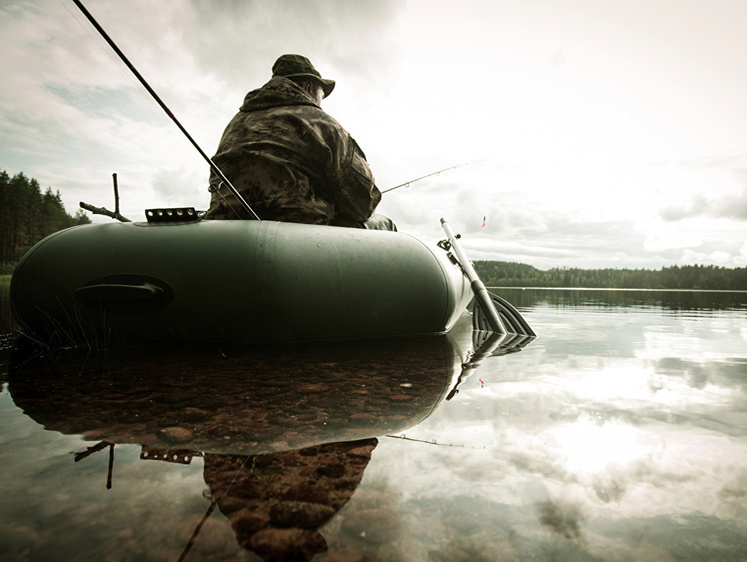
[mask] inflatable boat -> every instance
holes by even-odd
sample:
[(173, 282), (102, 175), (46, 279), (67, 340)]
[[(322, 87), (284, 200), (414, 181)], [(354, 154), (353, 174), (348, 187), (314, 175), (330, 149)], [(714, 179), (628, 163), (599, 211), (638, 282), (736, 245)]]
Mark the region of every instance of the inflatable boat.
[(83, 225), (60, 231), (42, 240), (25, 255), (16, 268), (11, 285), (11, 307), (24, 334), (55, 347), (80, 346), (99, 348), (121, 340), (148, 340), (245, 343), (317, 341), (441, 334), (448, 332), (473, 297), (470, 282), (455, 258), (445, 249), (430, 246), (404, 233), (263, 221), (199, 221), (115, 223)]
[[(82, 225), (55, 233), (36, 244), (17, 265), (11, 282), (10, 299), (14, 317), (26, 336), (54, 347), (109, 347), (113, 341), (136, 340), (239, 343), (298, 342), (446, 334), (475, 295), (474, 328), (495, 333), (535, 336), (517, 310), (498, 296), (488, 294), (445, 220), (441, 221), (448, 238), (433, 249), (405, 233), (262, 221), (213, 161), (209, 158), (84, 6), (76, 0), (76, 5), (189, 140), (254, 221), (202, 221), (193, 208), (146, 210), (147, 222)], [(114, 177), (115, 214), (100, 208), (96, 210), (120, 220), (116, 173)]]

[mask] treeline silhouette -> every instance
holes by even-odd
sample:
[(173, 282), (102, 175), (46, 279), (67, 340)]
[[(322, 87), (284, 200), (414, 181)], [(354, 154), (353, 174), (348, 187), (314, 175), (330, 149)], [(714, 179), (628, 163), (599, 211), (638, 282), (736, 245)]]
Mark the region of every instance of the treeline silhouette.
[(491, 261), (474, 261), (474, 267), (484, 284), (489, 287), (549, 287), (602, 288), (661, 289), (739, 290), (747, 290), (747, 268), (728, 268), (710, 265), (675, 266), (665, 267), (659, 270), (637, 269), (601, 269), (555, 268), (547, 270), (540, 270), (530, 265), (513, 262)]
[(19, 173), (11, 177), (3, 169), (0, 173), (0, 272), (9, 273), (27, 250), (44, 237), (59, 230), (72, 226), (91, 222), (82, 210), (78, 210), (74, 216), (70, 216), (65, 210), (59, 191), (54, 192), (49, 187), (43, 192), (37, 180)]

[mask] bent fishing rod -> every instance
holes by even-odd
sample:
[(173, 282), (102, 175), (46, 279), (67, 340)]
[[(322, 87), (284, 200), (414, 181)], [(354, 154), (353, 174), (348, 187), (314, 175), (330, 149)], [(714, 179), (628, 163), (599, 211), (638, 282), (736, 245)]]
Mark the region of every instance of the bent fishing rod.
[(251, 219), (260, 220), (260, 218), (241, 195), (219, 168), (212, 160), (201, 148), (157, 94), (111, 38), (79, 0), (72, 0), (73, 2), (130, 70), (148, 92), (171, 119), (209, 165), (213, 172), (217, 174), (221, 181), (229, 190), (239, 202), (249, 215)]
[(480, 162), (488, 161), (490, 159), (481, 159), (462, 163), (446, 168), (439, 170), (417, 178), (408, 181), (398, 185), (381, 191), (382, 195), (385, 193), (392, 191), (401, 187), (409, 187), (412, 183), (437, 175), (439, 175), (443, 172), (449, 171), (453, 169), (469, 165)]

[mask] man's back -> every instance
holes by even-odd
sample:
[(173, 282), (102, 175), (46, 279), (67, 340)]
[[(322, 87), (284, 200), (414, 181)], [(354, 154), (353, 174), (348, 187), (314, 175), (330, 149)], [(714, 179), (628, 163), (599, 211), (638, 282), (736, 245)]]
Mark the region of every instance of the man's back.
[[(319, 107), (311, 96), (297, 83), (285, 77), (274, 77), (263, 87), (248, 93), (239, 112), (227, 126), (213, 160), (262, 219), (347, 226), (359, 226), (370, 217), (381, 197), (364, 155), (352, 137), (330, 116)], [(207, 219), (245, 218), (240, 207), (226, 188), (214, 191)], [(218, 178), (212, 173), (211, 186), (218, 184)]]

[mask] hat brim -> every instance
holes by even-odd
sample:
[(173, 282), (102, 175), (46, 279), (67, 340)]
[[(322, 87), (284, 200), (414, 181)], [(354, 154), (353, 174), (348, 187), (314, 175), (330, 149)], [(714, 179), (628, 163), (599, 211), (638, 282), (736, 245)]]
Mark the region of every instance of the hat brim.
[(299, 73), (301, 74), (286, 75), (285, 78), (300, 78), (298, 77), (308, 78), (312, 79), (318, 82), (321, 86), (323, 90), (325, 98), (329, 96), (332, 92), (335, 86), (335, 81), (333, 80), (321, 78), (318, 76), (308, 73)]

